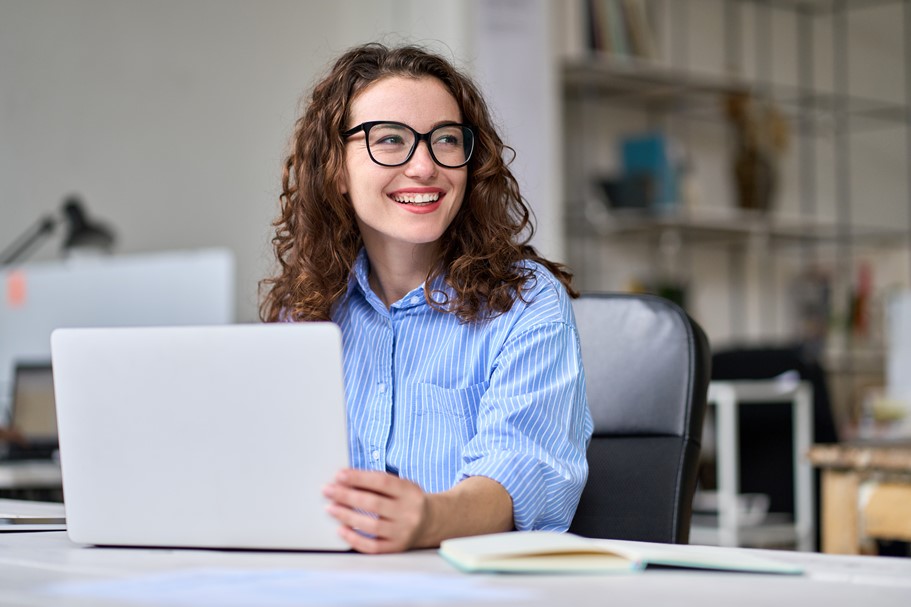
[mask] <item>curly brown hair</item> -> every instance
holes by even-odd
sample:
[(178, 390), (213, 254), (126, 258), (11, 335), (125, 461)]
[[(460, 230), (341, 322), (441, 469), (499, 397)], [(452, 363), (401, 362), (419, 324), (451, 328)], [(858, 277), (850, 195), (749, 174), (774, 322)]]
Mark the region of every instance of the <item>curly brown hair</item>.
[[(313, 89), (302, 116), (297, 120), (290, 151), (284, 163), (279, 217), (273, 224), (276, 230), (272, 243), (279, 266), (279, 275), (260, 281), (260, 291), (267, 291), (260, 305), (261, 320), (329, 320), (332, 306), (345, 294), (350, 273), (362, 243), (352, 206), (341, 192), (346, 149), (341, 133), (347, 126), (352, 101), (370, 84), (393, 75), (415, 78), (433, 77), (442, 82), (458, 103), (465, 123), (472, 125), (476, 132), (475, 149), (468, 167), (468, 181), (465, 199), (455, 218), (441, 238), (438, 256), (425, 281), (425, 294), (432, 307), (457, 315), (464, 322), (482, 320), (508, 311), (534, 273), (521, 261), (532, 260), (548, 268), (574, 297), (579, 295), (571, 286), (572, 275), (564, 265), (545, 260), (528, 243), (533, 233), (530, 211), (503, 156), (509, 148), (499, 138), (481, 94), (471, 80), (438, 55), (416, 46), (388, 47), (375, 42), (350, 49), (339, 58), (329, 72)], [(440, 292), (430, 293), (428, 285), (440, 274), (456, 294), (450, 301)]]

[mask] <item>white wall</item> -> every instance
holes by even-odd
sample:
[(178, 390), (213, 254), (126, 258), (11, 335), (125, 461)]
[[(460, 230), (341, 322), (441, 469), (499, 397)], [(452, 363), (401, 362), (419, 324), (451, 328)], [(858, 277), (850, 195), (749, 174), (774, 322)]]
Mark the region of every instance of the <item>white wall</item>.
[(476, 58), (474, 64), (475, 76), (486, 95), (504, 139), (517, 152), (511, 168), (516, 176), (523, 195), (533, 210), (536, 228), (533, 243), (541, 254), (551, 259), (566, 261), (563, 222), (562, 147), (559, 68), (552, 24), (558, 14), (558, 5), (548, 0), (478, 0), (475, 5), (473, 27)]
[[(56, 210), (66, 194), (81, 193), (90, 214), (117, 227), (120, 253), (222, 246), (232, 249), (237, 259), (237, 320), (250, 321), (256, 319), (256, 282), (271, 270), (270, 223), (277, 212), (281, 162), (301, 98), (332, 57), (353, 44), (374, 40), (425, 43), (457, 61), (471, 59), (469, 26), (471, 4), (453, 0), (336, 0), (329, 2), (308, 0), (0, 0), (0, 248), (4, 247), (43, 214)], [(46, 259), (57, 255), (59, 235), (33, 258)]]

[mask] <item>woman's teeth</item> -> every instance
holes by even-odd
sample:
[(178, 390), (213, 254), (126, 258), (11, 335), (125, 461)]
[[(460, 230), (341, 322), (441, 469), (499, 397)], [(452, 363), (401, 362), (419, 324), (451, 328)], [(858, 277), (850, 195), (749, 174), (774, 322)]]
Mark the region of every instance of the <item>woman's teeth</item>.
[(392, 195), (392, 197), (396, 202), (404, 204), (415, 204), (419, 205), (432, 203), (438, 201), (440, 194), (438, 193), (401, 193)]

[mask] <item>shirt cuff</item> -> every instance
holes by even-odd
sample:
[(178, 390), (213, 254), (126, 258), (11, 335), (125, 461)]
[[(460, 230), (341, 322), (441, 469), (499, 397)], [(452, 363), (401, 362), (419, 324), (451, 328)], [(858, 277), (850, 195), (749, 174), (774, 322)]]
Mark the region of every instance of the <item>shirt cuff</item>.
[(462, 479), (473, 476), (482, 476), (492, 479), (504, 487), (512, 499), (514, 525), (517, 530), (546, 529), (565, 530), (569, 525), (552, 524), (548, 525), (540, 520), (547, 509), (548, 489), (541, 462), (527, 455), (511, 452), (504, 452), (497, 454), (490, 454), (480, 459), (468, 463), (462, 470)]

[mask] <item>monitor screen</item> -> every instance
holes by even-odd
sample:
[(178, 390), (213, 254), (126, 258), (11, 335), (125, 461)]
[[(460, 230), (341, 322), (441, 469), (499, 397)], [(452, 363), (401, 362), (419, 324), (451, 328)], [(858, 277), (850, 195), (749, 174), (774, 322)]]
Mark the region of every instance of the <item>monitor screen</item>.
[(53, 377), (50, 363), (46, 364), (17, 364), (15, 370), (11, 426), (16, 430), (30, 443), (57, 442), (57, 429)]

